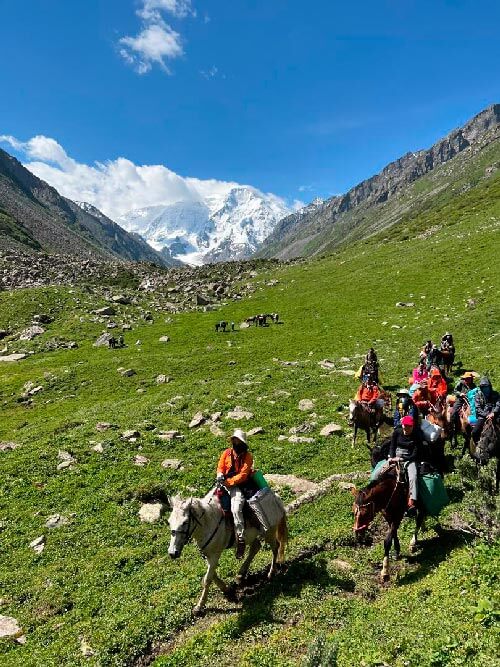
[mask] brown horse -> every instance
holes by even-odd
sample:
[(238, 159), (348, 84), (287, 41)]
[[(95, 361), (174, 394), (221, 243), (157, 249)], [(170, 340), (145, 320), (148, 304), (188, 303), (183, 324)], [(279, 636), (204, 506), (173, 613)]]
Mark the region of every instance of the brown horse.
[(442, 362), (444, 373), (448, 376), (450, 376), (454, 362), (455, 355), (454, 348), (443, 348), (440, 350), (441, 354)]
[(484, 465), (488, 463), (490, 459), (497, 458), (495, 482), (495, 489), (498, 494), (500, 483), (500, 427), (492, 421), (487, 420), (484, 425), (477, 445), (474, 453), (474, 457), (480, 465)]
[(349, 400), (349, 424), (354, 427), (354, 431), (352, 447), (355, 445), (358, 429), (364, 430), (366, 434), (368, 443), (370, 443), (372, 432), (376, 443), (379, 426), (383, 423), (384, 414), (382, 409), (376, 408), (372, 411), (362, 402), (355, 400)]
[(458, 436), (459, 434), (463, 435), (464, 440), (462, 450), (462, 457), (467, 452), (472, 453), (470, 448), (471, 438), (471, 433), (472, 429), (468, 419), (471, 413), (470, 406), (467, 398), (464, 398), (463, 404), (454, 418), (452, 415), (453, 403), (449, 402), (447, 408), (447, 418), (451, 428), (452, 434), (450, 438), (452, 446), (457, 449), (458, 445)]
[[(388, 524), (389, 529), (384, 540), (384, 558), (380, 577), (382, 581), (388, 581), (390, 577), (389, 558), (392, 545), (393, 543), (397, 559), (400, 555), (400, 544), (398, 536), (398, 530), (407, 508), (408, 485), (401, 467), (397, 464), (390, 467), (385, 477), (375, 482), (371, 482), (364, 489), (358, 490), (354, 488), (350, 491), (354, 497), (353, 511), (355, 519), (353, 528), (360, 541), (377, 514), (381, 512)], [(417, 548), (417, 536), (425, 518), (425, 511), (418, 505), (415, 530), (409, 546), (411, 552)]]

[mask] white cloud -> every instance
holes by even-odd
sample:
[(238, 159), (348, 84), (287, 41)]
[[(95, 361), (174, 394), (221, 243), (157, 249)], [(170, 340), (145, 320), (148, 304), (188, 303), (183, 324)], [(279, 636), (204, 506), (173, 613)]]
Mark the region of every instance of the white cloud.
[[(217, 67), (213, 65), (210, 69), (206, 70), (200, 70), (200, 74), (205, 78), (208, 80), (216, 77), (219, 71)], [(225, 78), (224, 75), (223, 78)]]
[(138, 73), (143, 74), (151, 70), (153, 64), (157, 64), (168, 73), (170, 72), (166, 64), (165, 59), (174, 59), (183, 55), (183, 51), (180, 34), (176, 32), (166, 24), (153, 24), (146, 27), (135, 37), (125, 37), (118, 40), (121, 46), (120, 53), (129, 64), (133, 65)]
[[(213, 179), (201, 180), (196, 178), (180, 176), (163, 165), (137, 165), (127, 159), (122, 157), (102, 163), (98, 161), (91, 165), (80, 163), (69, 157), (63, 147), (54, 139), (40, 135), (24, 142), (8, 135), (0, 135), (0, 142), (7, 143), (25, 159), (24, 166), (37, 176), (57, 189), (59, 193), (71, 199), (91, 203), (111, 218), (115, 219), (129, 211), (155, 205), (166, 205), (181, 202), (202, 202), (208, 197), (220, 197), (239, 184), (233, 182), (220, 181)], [(286, 202), (275, 195), (265, 194), (286, 207)], [(293, 202), (295, 208), (303, 202)]]
[(191, 4), (191, 0), (142, 0), (141, 6), (136, 13), (142, 20), (142, 28), (136, 36), (124, 36), (119, 41), (119, 52), (123, 59), (140, 74), (144, 74), (150, 71), (154, 65), (160, 66), (165, 72), (171, 74), (167, 64), (167, 60), (173, 60), (184, 55), (181, 35), (165, 22), (163, 15), (167, 13), (178, 19), (182, 19), (190, 16), (195, 17), (196, 13)]

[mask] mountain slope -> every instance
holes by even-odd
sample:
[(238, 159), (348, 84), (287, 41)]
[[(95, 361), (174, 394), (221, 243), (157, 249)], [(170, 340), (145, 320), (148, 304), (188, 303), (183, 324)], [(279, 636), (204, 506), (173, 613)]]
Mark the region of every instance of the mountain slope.
[(265, 194), (251, 187), (228, 184), (221, 192), (206, 194), (201, 192), (199, 201), (179, 202), (169, 205), (152, 206), (129, 212), (116, 220), (128, 231), (138, 233), (145, 238), (152, 247), (163, 252), (170, 250), (173, 255), (183, 261), (196, 264), (248, 258), (254, 253), (261, 242), (271, 233), (278, 221), (288, 214), (289, 210), (279, 198), (269, 194)]
[(88, 205), (79, 205), (61, 196), (56, 190), (24, 168), (20, 162), (0, 148), (0, 248), (20, 248), (34, 250), (41, 250), (85, 257), (92, 256), (103, 259), (116, 258), (138, 261), (148, 261), (164, 265), (169, 264), (168, 259), (158, 254), (141, 239), (129, 234), (95, 208)]
[(491, 176), (500, 164), (500, 105), (492, 105), (476, 116), (462, 127), (452, 132), (429, 149), (407, 154), (384, 168), (381, 173), (360, 183), (344, 195), (334, 197), (316, 206), (310, 206), (282, 220), (257, 251), (257, 256), (286, 258), (319, 254), (331, 251), (344, 243), (367, 238), (413, 217), (432, 206), (437, 196), (452, 195), (477, 186), (482, 180)]

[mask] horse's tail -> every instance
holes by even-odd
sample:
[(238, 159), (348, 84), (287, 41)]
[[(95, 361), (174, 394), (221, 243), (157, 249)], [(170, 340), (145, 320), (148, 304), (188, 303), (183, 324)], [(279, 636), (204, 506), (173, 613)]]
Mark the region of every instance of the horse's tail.
[(284, 563), (284, 558), (286, 545), (288, 541), (288, 530), (286, 514), (284, 513), (278, 524), (277, 529), (277, 534), (276, 536), (279, 543), (278, 557), (277, 558), (278, 563)]

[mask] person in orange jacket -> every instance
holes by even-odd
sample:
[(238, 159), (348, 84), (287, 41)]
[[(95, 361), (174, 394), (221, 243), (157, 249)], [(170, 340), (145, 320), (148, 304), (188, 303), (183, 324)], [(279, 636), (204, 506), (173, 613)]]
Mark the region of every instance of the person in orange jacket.
[(432, 395), (431, 394), (428, 387), (428, 380), (423, 380), (413, 394), (412, 399), (414, 403), (417, 407), (422, 416), (426, 416), (433, 405)]
[(431, 398), (432, 403), (436, 404), (437, 400), (442, 397), (446, 397), (448, 390), (447, 382), (442, 376), (439, 369), (435, 368), (431, 370), (430, 376), (428, 379), (428, 387)]
[(381, 397), (381, 393), (378, 386), (370, 376), (359, 387), (354, 399), (365, 404), (370, 410), (375, 411), (376, 409), (383, 410), (384, 405), (384, 401)]
[(253, 458), (248, 448), (245, 432), (240, 429), (235, 429), (231, 438), (231, 447), (222, 452), (217, 468), (217, 481), (225, 486), (231, 498), (231, 511), (233, 515), (237, 542), (236, 549), (236, 558), (242, 558), (245, 550), (243, 510), (245, 499), (240, 486), (247, 482), (253, 473)]

